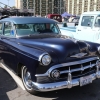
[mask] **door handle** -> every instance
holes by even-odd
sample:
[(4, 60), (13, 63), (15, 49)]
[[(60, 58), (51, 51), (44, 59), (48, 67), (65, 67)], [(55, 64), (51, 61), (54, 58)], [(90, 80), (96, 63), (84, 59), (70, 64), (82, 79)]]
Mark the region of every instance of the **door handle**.
[(80, 30), (78, 29), (78, 31), (82, 31)]
[(0, 39), (3, 39), (1, 36)]

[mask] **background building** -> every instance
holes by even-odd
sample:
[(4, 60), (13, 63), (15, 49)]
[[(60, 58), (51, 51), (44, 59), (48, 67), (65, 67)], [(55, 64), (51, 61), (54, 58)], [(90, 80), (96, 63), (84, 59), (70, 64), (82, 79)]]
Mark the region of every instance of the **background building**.
[(22, 9), (26, 10), (24, 9), (29, 10), (35, 14), (33, 15), (40, 15), (44, 16), (48, 14), (62, 14), (65, 10), (66, 12), (65, 4), (65, 0), (15, 0), (15, 5), (17, 9)]
[(71, 14), (75, 15), (79, 15), (84, 12), (91, 11), (100, 11), (100, 0), (66, 0), (66, 11)]

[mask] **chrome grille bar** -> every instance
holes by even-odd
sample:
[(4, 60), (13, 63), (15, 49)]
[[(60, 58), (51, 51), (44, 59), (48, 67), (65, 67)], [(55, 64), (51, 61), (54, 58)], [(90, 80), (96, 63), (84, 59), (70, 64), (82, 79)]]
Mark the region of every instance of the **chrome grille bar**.
[(72, 77), (70, 68), (69, 66), (68, 78), (68, 82), (67, 80), (68, 84), (68, 88), (71, 88), (72, 86)]
[(66, 66), (70, 66), (74, 65), (81, 64), (88, 62), (90, 62), (94, 60), (98, 60), (100, 58), (96, 57), (91, 57), (93, 58), (88, 58), (84, 60), (82, 60), (71, 62), (60, 64), (52, 66), (48, 71), (49, 72), (50, 72), (55, 69), (58, 68), (65, 67)]
[[(84, 67), (82, 67), (75, 69), (70, 70), (71, 74), (73, 72), (82, 71), (86, 69), (90, 68), (90, 65)], [(69, 73), (69, 70), (63, 70), (65, 71), (60, 71), (60, 74)], [(91, 63), (91, 68), (95, 66), (96, 66), (96, 64), (92, 64)], [(83, 66), (83, 65), (82, 64), (82, 66)]]

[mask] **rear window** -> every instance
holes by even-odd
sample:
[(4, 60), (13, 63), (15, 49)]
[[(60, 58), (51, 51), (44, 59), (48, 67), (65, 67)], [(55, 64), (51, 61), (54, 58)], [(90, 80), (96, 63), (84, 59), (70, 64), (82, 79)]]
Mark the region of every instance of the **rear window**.
[(94, 16), (83, 16), (81, 24), (81, 26), (88, 26), (88, 27), (92, 25), (93, 23)]

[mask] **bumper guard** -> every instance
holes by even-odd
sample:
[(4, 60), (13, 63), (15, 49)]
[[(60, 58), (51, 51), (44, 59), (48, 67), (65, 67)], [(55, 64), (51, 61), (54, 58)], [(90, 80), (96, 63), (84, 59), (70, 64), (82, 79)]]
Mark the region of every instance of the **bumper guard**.
[[(68, 77), (69, 75), (68, 80), (60, 82), (51, 83), (41, 84), (33, 82), (32, 83), (33, 88), (37, 90), (36, 91), (44, 92), (49, 91), (57, 90), (67, 88), (72, 88), (72, 87), (80, 85), (80, 78), (74, 79), (72, 81), (71, 76), (69, 72), (69, 74)], [(95, 72), (97, 73), (91, 74), (92, 81), (96, 79), (100, 78), (100, 71)]]

